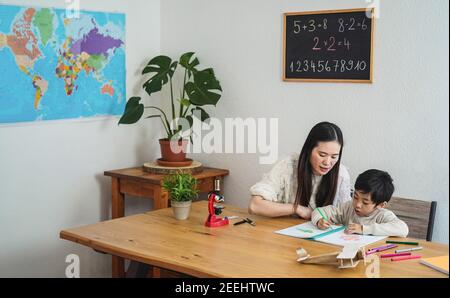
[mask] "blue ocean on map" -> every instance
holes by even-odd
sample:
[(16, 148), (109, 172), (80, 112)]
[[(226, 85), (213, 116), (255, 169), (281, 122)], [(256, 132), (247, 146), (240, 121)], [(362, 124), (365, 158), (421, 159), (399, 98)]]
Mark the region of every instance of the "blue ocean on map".
[(126, 103), (125, 32), (125, 14), (80, 11), (78, 18), (67, 17), (64, 9), (13, 6), (0, 4), (0, 123), (8, 123), (91, 117), (122, 114)]

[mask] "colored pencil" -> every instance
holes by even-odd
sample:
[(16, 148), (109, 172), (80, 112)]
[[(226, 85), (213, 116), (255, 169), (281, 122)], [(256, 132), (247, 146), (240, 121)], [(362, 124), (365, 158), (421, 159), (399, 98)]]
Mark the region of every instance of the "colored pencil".
[[(318, 211), (322, 217), (326, 222), (330, 223), (328, 218), (323, 214), (320, 208), (316, 208), (318, 209)], [(330, 230), (334, 230), (332, 226), (329, 227)]]
[(382, 248), (380, 248), (377, 250), (378, 252), (386, 250), (397, 247), (398, 246), (393, 244)]
[(412, 259), (416, 259), (421, 258), (421, 255), (409, 255), (411, 256), (407, 256), (395, 257), (391, 258), (391, 261), (399, 261)]
[(368, 249), (368, 251), (381, 249), (383, 248), (390, 247), (394, 244), (386, 244), (388, 245), (383, 245), (381, 246)]
[(324, 220), (328, 222), (328, 218), (323, 214), (320, 208), (317, 208), (320, 214)]
[(370, 254), (386, 250), (397, 247), (397, 245), (392, 244), (387, 246), (386, 246), (373, 249), (366, 252), (366, 255), (370, 255)]
[(412, 242), (400, 241), (395, 241), (387, 240), (386, 243), (400, 244), (411, 245), (417, 245), (420, 243), (416, 242)]
[(409, 251), (414, 251), (423, 249), (422, 247), (418, 246), (418, 247), (409, 248), (405, 249), (402, 249), (396, 250), (396, 253), (408, 252)]
[(366, 252), (366, 256), (374, 253), (379, 252), (376, 250), (371, 250)]
[(383, 258), (395, 257), (404, 256), (411, 255), (411, 252), (404, 252), (402, 253), (386, 254), (381, 255), (380, 257)]
[(397, 245), (393, 244), (388, 244), (390, 245), (383, 246), (373, 249), (369, 250), (372, 251), (382, 251), (393, 248), (397, 247)]

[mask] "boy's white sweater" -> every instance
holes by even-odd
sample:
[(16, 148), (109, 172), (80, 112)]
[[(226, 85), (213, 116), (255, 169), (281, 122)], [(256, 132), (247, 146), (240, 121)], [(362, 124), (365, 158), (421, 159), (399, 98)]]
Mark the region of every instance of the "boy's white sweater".
[[(351, 201), (335, 206), (331, 205), (324, 207), (320, 207), (321, 210), (333, 223), (338, 224), (346, 225), (353, 223), (362, 225), (363, 234), (369, 234), (382, 236), (390, 236), (407, 237), (409, 230), (405, 222), (401, 220), (391, 211), (384, 208), (375, 209), (369, 216), (358, 216), (354, 209)], [(311, 219), (312, 223), (316, 225), (322, 217), (317, 208), (312, 212)]]

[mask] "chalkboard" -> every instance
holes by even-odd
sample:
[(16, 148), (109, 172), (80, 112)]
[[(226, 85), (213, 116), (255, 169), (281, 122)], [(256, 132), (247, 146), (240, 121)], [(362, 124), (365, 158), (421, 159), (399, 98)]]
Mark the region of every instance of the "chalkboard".
[(353, 82), (372, 83), (372, 76), (374, 19), (372, 17), (374, 13), (373, 8), (369, 9), (363, 8), (359, 9), (324, 11), (284, 13), (284, 46), (283, 81), (315, 81), (338, 82)]

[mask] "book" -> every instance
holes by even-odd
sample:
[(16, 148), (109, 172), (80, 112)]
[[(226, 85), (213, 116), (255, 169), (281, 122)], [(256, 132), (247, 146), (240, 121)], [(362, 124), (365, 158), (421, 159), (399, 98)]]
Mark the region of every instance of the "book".
[(317, 227), (310, 221), (302, 224), (297, 225), (280, 230), (274, 232), (276, 233), (299, 238), (311, 239), (317, 237), (323, 236), (331, 232), (335, 232), (346, 227), (336, 225), (332, 225), (328, 230), (322, 230)]
[(422, 264), (430, 267), (445, 274), (449, 275), (449, 256), (441, 256), (437, 257), (425, 258), (419, 261)]
[(321, 230), (309, 221), (302, 224), (297, 225), (286, 228), (281, 230), (275, 231), (275, 233), (293, 237), (326, 243), (339, 246), (344, 246), (351, 245), (355, 246), (359, 248), (381, 240), (388, 237), (386, 236), (374, 236), (370, 235), (348, 234), (345, 233), (345, 226), (332, 225), (331, 228), (325, 230)]

